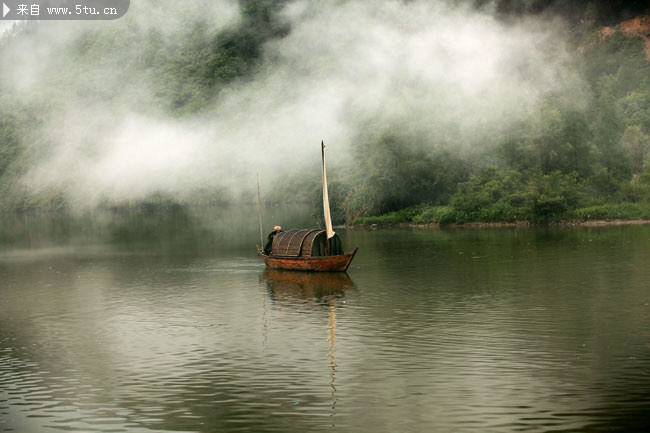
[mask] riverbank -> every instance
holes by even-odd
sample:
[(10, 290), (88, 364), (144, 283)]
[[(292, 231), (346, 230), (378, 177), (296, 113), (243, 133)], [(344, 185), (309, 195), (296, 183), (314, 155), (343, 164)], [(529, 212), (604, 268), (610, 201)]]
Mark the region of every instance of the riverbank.
[(534, 219), (522, 212), (514, 212), (506, 214), (492, 214), (488, 212), (482, 212), (470, 213), (459, 211), (449, 206), (432, 206), (422, 205), (408, 208), (378, 216), (362, 217), (354, 220), (350, 227), (369, 227), (392, 226), (415, 227), (437, 227), (441, 226), (450, 227), (518, 227), (541, 226), (587, 226), (591, 227), (650, 224), (650, 205), (645, 203), (621, 203), (617, 204), (607, 204), (580, 208), (558, 214), (552, 218), (544, 219)]
[(634, 225), (643, 225), (650, 224), (650, 219), (636, 219), (632, 220), (620, 219), (601, 219), (597, 220), (569, 220), (557, 221), (545, 224), (528, 221), (504, 222), (480, 222), (450, 223), (446, 224), (434, 223), (421, 224), (411, 223), (385, 224), (372, 224), (368, 225), (362, 224), (356, 224), (341, 226), (337, 227), (350, 228), (372, 228), (391, 227), (414, 228), (438, 228), (442, 227), (447, 228), (502, 228), (509, 227), (514, 228), (537, 227), (543, 226), (560, 227), (574, 226), (591, 227), (619, 226)]
[[(650, 224), (650, 219), (641, 219), (633, 220), (615, 219), (613, 220), (565, 220), (542, 224), (529, 221), (505, 222), (473, 222), (446, 224), (442, 227), (469, 228), (487, 228), (510, 227), (526, 227), (553, 226), (563, 227), (570, 226), (580, 226), (593, 227), (610, 226), (639, 225)], [(400, 224), (400, 226), (425, 228), (436, 227), (440, 227), (440, 224)]]

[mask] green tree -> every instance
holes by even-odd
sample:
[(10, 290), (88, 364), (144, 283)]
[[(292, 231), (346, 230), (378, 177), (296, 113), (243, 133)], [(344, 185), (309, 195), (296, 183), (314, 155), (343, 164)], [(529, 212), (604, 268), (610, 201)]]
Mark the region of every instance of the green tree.
[(380, 131), (361, 137), (353, 152), (358, 165), (359, 176), (346, 201), (347, 214), (352, 218), (365, 215), (389, 212), (419, 203), (444, 204), (448, 202), (458, 182), (467, 178), (467, 170), (462, 160), (449, 151), (437, 148), (416, 133), (402, 132), (398, 129)]
[(538, 167), (544, 175), (556, 171), (564, 173), (577, 173), (582, 177), (587, 177), (591, 174), (590, 159), (590, 146), (589, 142), (590, 134), (588, 121), (586, 115), (578, 110), (565, 108), (551, 100), (547, 100), (542, 103), (537, 115), (531, 119), (531, 125), (527, 140), (528, 145), (538, 162)]
[(650, 137), (644, 133), (639, 126), (634, 125), (626, 128), (622, 138), (622, 145), (627, 154), (634, 173), (638, 174), (642, 172), (644, 168), (644, 163), (650, 149)]
[(583, 194), (581, 186), (578, 182), (576, 174), (564, 174), (558, 171), (548, 174), (537, 176), (533, 179), (534, 192), (532, 195), (532, 215), (534, 220), (542, 222), (546, 222), (562, 218), (566, 215), (567, 211), (576, 207), (581, 203)]
[(650, 133), (650, 78), (645, 83), (644, 87), (629, 93), (623, 98), (617, 102), (624, 122), (626, 126), (637, 125), (642, 128), (643, 132), (647, 134)]
[(597, 114), (593, 124), (593, 141), (599, 153), (599, 159), (606, 175), (608, 181), (612, 182), (629, 181), (632, 173), (631, 165), (621, 145), (621, 140), (624, 130), (624, 126), (611, 91), (613, 84), (613, 78), (608, 76), (601, 79), (599, 83), (600, 91), (600, 95), (597, 102)]
[(526, 219), (531, 198), (531, 191), (520, 172), (512, 170), (503, 170), (496, 167), (488, 167), (479, 174), (471, 177), (468, 181), (460, 183), (451, 200), (452, 205), (466, 220), (501, 220)]

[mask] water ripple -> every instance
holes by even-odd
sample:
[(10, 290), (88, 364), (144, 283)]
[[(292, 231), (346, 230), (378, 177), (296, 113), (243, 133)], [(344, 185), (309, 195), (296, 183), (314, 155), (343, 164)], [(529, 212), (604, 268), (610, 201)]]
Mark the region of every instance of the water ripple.
[(0, 430), (29, 431), (185, 431), (189, 432), (236, 431), (276, 432), (299, 431), (419, 432), (424, 431), (488, 432), (645, 430), (649, 398), (647, 386), (650, 369), (648, 322), (648, 288), (650, 255), (648, 227), (616, 231), (627, 247), (620, 250), (614, 234), (570, 231), (549, 237), (539, 232), (481, 232), (399, 231), (387, 244), (379, 232), (352, 232), (346, 240), (363, 246), (349, 277), (266, 272), (257, 256), (194, 256), (192, 250), (173, 254), (70, 254), (40, 252), (37, 260), (0, 259)]

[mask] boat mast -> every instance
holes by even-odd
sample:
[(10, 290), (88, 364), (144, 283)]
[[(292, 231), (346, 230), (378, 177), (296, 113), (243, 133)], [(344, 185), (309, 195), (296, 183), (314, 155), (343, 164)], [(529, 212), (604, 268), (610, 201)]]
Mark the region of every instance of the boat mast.
[(256, 173), (257, 178), (258, 200), (259, 223), (260, 229), (260, 242), (259, 251), (263, 251), (264, 246), (263, 235), (262, 217), (261, 204), (261, 195), (260, 190), (259, 175), (260, 174)]
[[(325, 142), (321, 141), (322, 153), (322, 161), (323, 183), (323, 205), (324, 217), (327, 235), (328, 240), (333, 237), (335, 233), (332, 228), (327, 186), (326, 168), (325, 157), (325, 148), (324, 143)], [(328, 250), (329, 248), (329, 240), (328, 242)]]

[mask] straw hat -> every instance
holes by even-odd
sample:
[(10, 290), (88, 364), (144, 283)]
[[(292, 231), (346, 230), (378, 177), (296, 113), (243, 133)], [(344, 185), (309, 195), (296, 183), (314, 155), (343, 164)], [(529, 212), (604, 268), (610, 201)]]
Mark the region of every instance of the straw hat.
[(274, 226), (274, 230), (276, 231), (280, 231), (281, 230), (281, 226), (277, 225), (278, 226)]

